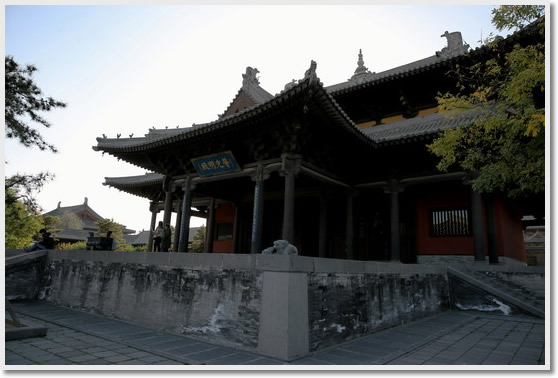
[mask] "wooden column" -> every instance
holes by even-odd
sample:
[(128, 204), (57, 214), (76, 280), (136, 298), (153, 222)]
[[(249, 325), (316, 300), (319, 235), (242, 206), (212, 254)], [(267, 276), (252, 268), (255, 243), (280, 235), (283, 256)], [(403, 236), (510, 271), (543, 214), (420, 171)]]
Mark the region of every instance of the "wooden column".
[(489, 250), (488, 248), (489, 260), (490, 264), (499, 264), (498, 249), (498, 245), (496, 228), (494, 210), (494, 200), (493, 196), (486, 197), (486, 214), (488, 233), (488, 242)]
[(353, 208), (354, 192), (348, 192), (346, 198), (346, 222), (345, 245), (345, 255), (347, 259), (353, 259), (354, 255), (353, 253), (354, 245), (354, 215)]
[(243, 207), (239, 203), (235, 203), (235, 214), (233, 230), (233, 253), (241, 253), (246, 252), (241, 250), (240, 241), (241, 243), (241, 231), (244, 227), (240, 224), (243, 220)]
[(320, 206), (319, 241), (319, 257), (323, 258), (327, 257), (327, 243), (328, 221), (328, 196), (326, 192), (322, 192), (320, 196)]
[(484, 230), (483, 218), (482, 213), (482, 198), (480, 193), (472, 189), (471, 194), (472, 225), (473, 229), (474, 247), (474, 260), (477, 262), (484, 262), (485, 260), (486, 253), (485, 249), (486, 241)]
[(164, 210), (163, 223), (165, 225), (170, 223), (172, 212), (173, 193), (175, 188), (173, 182), (171, 178), (167, 176), (164, 181), (163, 185), (163, 189), (166, 193)]
[(206, 224), (206, 231), (204, 247), (204, 253), (213, 253), (213, 240), (215, 221), (215, 198), (211, 198), (208, 207), (207, 219)]
[(292, 244), (294, 242), (295, 202), (295, 179), (300, 170), (301, 159), (300, 155), (282, 154), (282, 167), (280, 171), (280, 174), (285, 177), (284, 204), (282, 239), (288, 241)]
[(146, 250), (148, 251), (152, 251), (153, 249), (153, 232), (156, 226), (156, 219), (158, 211), (158, 202), (154, 201), (150, 202), (151, 219), (149, 233), (148, 241)]
[(400, 228), (399, 205), (399, 193), (403, 191), (403, 186), (397, 180), (392, 179), (388, 183), (384, 190), (386, 193), (390, 195), (390, 212), (391, 256), (391, 261), (400, 261)]
[(255, 181), (253, 212), (252, 224), (251, 241), (251, 253), (253, 254), (260, 253), (262, 249), (261, 247), (262, 239), (264, 204), (264, 180), (269, 179), (269, 174), (265, 172), (265, 166), (259, 165), (256, 171), (252, 176), (252, 180)]
[(172, 251), (174, 252), (178, 252), (179, 236), (181, 226), (182, 214), (182, 206), (181, 201), (177, 201), (177, 203), (176, 210), (177, 214), (175, 222), (175, 228), (173, 240)]
[(191, 176), (187, 176), (185, 182), (183, 186), (184, 195), (182, 203), (182, 211), (180, 233), (178, 248), (178, 252), (188, 252), (188, 247), (189, 229), (191, 212), (192, 194), (193, 187), (192, 180)]

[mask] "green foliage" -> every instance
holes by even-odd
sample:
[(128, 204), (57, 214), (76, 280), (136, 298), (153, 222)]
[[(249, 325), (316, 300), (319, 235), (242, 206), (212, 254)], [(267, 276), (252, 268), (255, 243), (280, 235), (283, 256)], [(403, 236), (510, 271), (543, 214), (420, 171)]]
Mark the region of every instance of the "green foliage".
[(64, 213), (60, 218), (60, 223), (59, 225), (61, 229), (70, 229), (79, 230), (83, 229), (83, 223), (81, 219), (74, 213)]
[[(33, 75), (38, 69), (31, 65), (22, 68), (12, 57), (6, 56), (5, 61), (5, 134), (7, 138), (15, 138), (26, 147), (36, 146), (41, 150), (49, 150), (56, 153), (56, 148), (45, 141), (38, 131), (27, 124), (27, 120), (38, 123), (46, 127), (50, 127), (49, 123), (39, 115), (39, 112), (49, 111), (58, 107), (65, 107), (65, 103), (49, 98), (44, 98), (41, 89), (33, 82)], [(26, 246), (30, 243), (32, 238), (43, 225), (43, 219), (36, 213), (41, 209), (34, 197), (34, 192), (40, 191), (45, 183), (53, 179), (54, 175), (46, 171), (35, 175), (26, 175), (18, 174), (5, 178), (5, 236), (6, 248), (18, 248)]]
[(112, 231), (111, 238), (115, 239), (120, 244), (123, 240), (123, 230), (124, 226), (116, 222), (112, 219), (106, 219), (95, 222), (99, 229), (98, 230), (95, 236), (106, 237), (108, 231)]
[(44, 227), (50, 232), (57, 232), (61, 230), (57, 227), (59, 227), (60, 223), (60, 218), (56, 217), (57, 216), (44, 215), (43, 217)]
[(192, 244), (190, 245), (189, 252), (198, 253), (203, 253), (204, 251), (205, 237), (205, 226), (203, 225), (197, 229), (196, 233), (193, 238)]
[(500, 31), (507, 29), (518, 29), (531, 22), (539, 18), (544, 14), (545, 8), (544, 6), (523, 5), (503, 5), (491, 11), (493, 16), (492, 21), (493, 25)]
[(54, 178), (53, 174), (46, 172), (42, 172), (35, 175), (22, 175), (18, 174), (5, 178), (5, 204), (7, 205), (19, 201), (23, 203), (27, 207), (35, 211), (40, 211), (40, 206), (36, 203), (33, 192), (39, 192), (45, 184)]
[(115, 250), (116, 251), (127, 251), (131, 252), (132, 251), (136, 251), (136, 249), (133, 245), (124, 243), (120, 243)]
[(42, 218), (39, 214), (25, 206), (21, 201), (15, 201), (15, 202), (7, 203), (5, 207), (5, 248), (10, 249), (16, 248), (17, 249), (27, 247), (31, 244), (33, 240), (37, 235), (39, 230), (45, 226)]
[(38, 71), (34, 65), (21, 66), (10, 56), (5, 56), (5, 130), (7, 138), (15, 138), (26, 147), (36, 146), (42, 150), (50, 149), (53, 153), (57, 151), (54, 146), (46, 142), (37, 130), (29, 126), (25, 120), (27, 118), (48, 128), (52, 125), (40, 115), (39, 112), (48, 111), (58, 107), (64, 107), (67, 105), (50, 97), (43, 97), (43, 93), (33, 80), (34, 73)]
[[(543, 192), (545, 185), (545, 106), (544, 102), (545, 80), (544, 38), (542, 41), (526, 46), (515, 45), (510, 51), (503, 51), (500, 44), (496, 43), (490, 46), (491, 58), (468, 67), (456, 67), (459, 93), (439, 95), (438, 99), (440, 112), (449, 116), (464, 111), (478, 111), (481, 115), (473, 124), (446, 131), (428, 147), (440, 160), (437, 168), (444, 171), (456, 166), (472, 174), (474, 189), (483, 192), (502, 191), (512, 197)], [(535, 9), (530, 12), (523, 6), (506, 6), (502, 12), (496, 12), (499, 18), (497, 27), (501, 27), (504, 19), (509, 17), (509, 26), (514, 28), (519, 20), (524, 20), (526, 15), (538, 14)]]
[(57, 249), (64, 250), (86, 250), (86, 241), (78, 241), (80, 242), (70, 243), (60, 243), (57, 245)]

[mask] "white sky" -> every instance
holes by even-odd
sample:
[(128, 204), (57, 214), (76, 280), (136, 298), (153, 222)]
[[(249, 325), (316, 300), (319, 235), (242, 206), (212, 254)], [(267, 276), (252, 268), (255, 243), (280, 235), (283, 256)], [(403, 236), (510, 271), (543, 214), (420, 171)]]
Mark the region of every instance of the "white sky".
[[(5, 140), (5, 175), (50, 171), (57, 177), (36, 196), (44, 211), (51, 211), (62, 200), (62, 206), (78, 205), (88, 196), (89, 205), (103, 217), (110, 218), (138, 231), (150, 227), (149, 201), (102, 185), (104, 178), (141, 174), (146, 171), (91, 149), (103, 132), (113, 138), (116, 134), (142, 136), (153, 126), (158, 128), (184, 126), (212, 121), (225, 110), (241, 87), (246, 66), (258, 67), (261, 86), (272, 94), (279, 93), (287, 82), (302, 78), (312, 59), (317, 62), (317, 74), (326, 87), (347, 80), (356, 68), (359, 48), (363, 50), (365, 65), (372, 71), (378, 72), (430, 56), (445, 47), (447, 41), (439, 36), (446, 31), (461, 31), (465, 41), (474, 47), (494, 29), (490, 22), (492, 5), (445, 6), (419, 5), (382, 6), (378, 5), (215, 6), (195, 5), (151, 6), (16, 6), (5, 7), (5, 53), (23, 64), (31, 63), (40, 68), (34, 79), (46, 95), (67, 103), (68, 107), (43, 114), (54, 125), (49, 129), (36, 125), (42, 135), (60, 151), (56, 154), (23, 148), (13, 140)], [(196, 226), (204, 222), (194, 217), (191, 225)]]

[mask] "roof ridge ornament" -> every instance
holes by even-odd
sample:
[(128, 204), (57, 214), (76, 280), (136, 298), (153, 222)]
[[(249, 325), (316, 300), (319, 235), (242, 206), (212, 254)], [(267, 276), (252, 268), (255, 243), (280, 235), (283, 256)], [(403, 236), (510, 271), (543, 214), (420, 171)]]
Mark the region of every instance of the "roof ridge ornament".
[(357, 66), (353, 76), (354, 76), (367, 73), (369, 72), (368, 68), (365, 66), (364, 65), (362, 50), (363, 49), (359, 49), (358, 59)]
[(317, 64), (314, 60), (311, 60), (311, 62), (310, 66), (308, 70), (306, 70), (303, 80), (305, 79), (309, 79), (311, 82), (316, 81), (318, 80), (316, 72)]
[(246, 73), (242, 74), (243, 80), (242, 88), (246, 88), (250, 85), (259, 85), (259, 80), (257, 76), (259, 72), (258, 68), (253, 68), (249, 66), (247, 67), (246, 68)]
[(437, 57), (447, 58), (467, 53), (469, 50), (469, 45), (465, 43), (462, 37), (461, 32), (451, 32), (445, 31), (440, 37), (447, 39), (447, 47), (444, 47), (441, 51), (437, 51), (436, 54)]

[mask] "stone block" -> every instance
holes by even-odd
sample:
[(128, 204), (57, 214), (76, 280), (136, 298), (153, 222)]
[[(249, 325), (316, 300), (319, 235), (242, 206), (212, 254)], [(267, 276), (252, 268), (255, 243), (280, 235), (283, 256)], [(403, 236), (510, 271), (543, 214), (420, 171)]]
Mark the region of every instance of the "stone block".
[(288, 361), (309, 354), (308, 296), (308, 278), (306, 273), (277, 272), (268, 271), (263, 273), (262, 306), (261, 304), (258, 353)]
[(345, 263), (344, 265), (345, 260), (338, 259), (318, 258), (314, 258), (314, 272), (332, 273), (339, 272), (343, 272), (345, 268)]
[(366, 261), (368, 262), (364, 262), (365, 269), (365, 273), (376, 274), (378, 273), (379, 269), (379, 264), (378, 262), (374, 262)]
[(223, 254), (217, 253), (192, 253), (194, 265), (192, 267), (196, 268), (207, 269), (221, 269), (223, 264)]
[(121, 252), (110, 251), (106, 251), (105, 260), (107, 263), (122, 263), (123, 261), (123, 256)]
[(68, 257), (70, 260), (77, 261), (92, 261), (94, 258), (94, 251), (88, 250), (78, 250), (76, 251), (69, 251)]
[(401, 264), (401, 269), (400, 273), (403, 275), (422, 274), (426, 273), (425, 272), (425, 268), (424, 270), (425, 265), (417, 264)]
[(168, 263), (170, 266), (182, 268), (188, 266), (188, 265), (191, 261), (190, 253), (176, 252), (171, 252), (173, 253), (168, 253), (169, 255), (169, 263)]
[(273, 255), (256, 255), (255, 267), (257, 270), (272, 271), (289, 271), (291, 264), (291, 260), (289, 255)]
[(116, 252), (122, 254), (122, 260), (124, 263), (141, 264), (146, 264), (147, 258), (147, 252), (125, 251), (127, 252)]
[(254, 270), (256, 265), (256, 254), (223, 254), (222, 259), (223, 269), (233, 269), (250, 270)]
[(114, 253), (111, 251), (91, 251), (93, 252), (92, 254), (94, 261), (106, 262), (108, 259), (109, 254)]
[(364, 273), (365, 271), (365, 263), (364, 261), (352, 260), (344, 260), (344, 272), (349, 273)]
[(68, 259), (68, 255), (70, 251), (66, 250), (49, 250), (48, 253), (48, 259), (51, 260), (64, 260)]
[(316, 258), (305, 256), (299, 256), (293, 255), (295, 256), (289, 256), (290, 258), (290, 271), (299, 272), (312, 272), (314, 269), (314, 259)]
[(380, 262), (378, 266), (378, 272), (381, 273), (400, 273), (402, 264), (399, 262)]
[(145, 264), (150, 265), (162, 265), (166, 266), (170, 265), (170, 257), (171, 253), (156, 252), (149, 252), (151, 253), (146, 253), (146, 257)]

